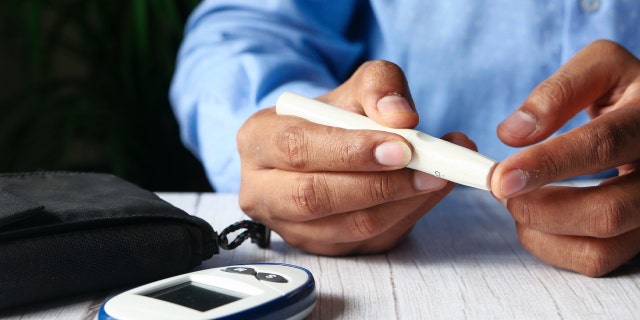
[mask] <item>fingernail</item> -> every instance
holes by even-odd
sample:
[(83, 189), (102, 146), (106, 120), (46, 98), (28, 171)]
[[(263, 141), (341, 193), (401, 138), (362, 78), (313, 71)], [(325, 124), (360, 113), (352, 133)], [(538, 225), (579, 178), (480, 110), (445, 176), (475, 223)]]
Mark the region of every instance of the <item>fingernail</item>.
[(417, 190), (424, 191), (430, 190), (431, 191), (440, 190), (446, 185), (447, 181), (445, 180), (423, 172), (416, 170), (414, 172), (414, 185)]
[(511, 136), (517, 138), (524, 138), (532, 134), (536, 130), (538, 125), (535, 117), (528, 113), (518, 110), (509, 116), (501, 125), (504, 130)]
[(412, 154), (411, 150), (406, 143), (398, 141), (390, 141), (380, 144), (375, 150), (375, 157), (378, 163), (386, 166), (399, 167), (403, 167), (407, 165), (411, 160)]
[(512, 196), (517, 194), (525, 188), (527, 184), (527, 177), (526, 173), (522, 170), (518, 169), (514, 169), (514, 170), (507, 172), (503, 177), (501, 185), (501, 192), (504, 197), (508, 198)]
[(379, 112), (383, 114), (404, 113), (410, 112), (413, 113), (414, 111), (404, 97), (397, 95), (390, 95), (382, 98), (378, 101), (377, 106)]

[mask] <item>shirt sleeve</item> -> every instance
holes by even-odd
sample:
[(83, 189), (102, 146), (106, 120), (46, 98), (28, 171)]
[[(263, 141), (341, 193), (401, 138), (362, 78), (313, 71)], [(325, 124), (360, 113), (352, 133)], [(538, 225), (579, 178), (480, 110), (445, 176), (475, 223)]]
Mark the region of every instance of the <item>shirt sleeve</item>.
[(363, 52), (363, 46), (347, 36), (357, 0), (328, 1), (324, 0), (221, 0), (203, 1), (191, 15), (185, 29), (185, 36), (178, 55), (177, 64), (170, 90), (170, 99), (179, 124), (181, 137), (184, 143), (201, 161), (214, 188), (220, 192), (238, 192), (240, 180), (240, 161), (236, 146), (236, 133), (245, 120), (259, 109), (273, 106), (280, 93), (290, 91), (313, 97), (321, 94), (336, 86), (351, 73)]

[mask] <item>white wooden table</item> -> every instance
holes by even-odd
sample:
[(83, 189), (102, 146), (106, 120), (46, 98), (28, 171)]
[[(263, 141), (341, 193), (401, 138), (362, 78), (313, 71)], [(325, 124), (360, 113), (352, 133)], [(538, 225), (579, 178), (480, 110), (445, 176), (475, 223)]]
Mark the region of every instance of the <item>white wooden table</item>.
[[(287, 245), (274, 233), (271, 248), (265, 250), (247, 242), (234, 251), (224, 251), (204, 263), (200, 268), (257, 262), (283, 262), (302, 266), (314, 273), (318, 297), (311, 319), (598, 319), (640, 319), (640, 261), (632, 261), (607, 277), (593, 279), (546, 265), (525, 251), (518, 242), (513, 221), (507, 211), (487, 192), (463, 188), (458, 188), (416, 225), (409, 238), (397, 248), (385, 254), (335, 258), (308, 254)], [(162, 193), (161, 197), (186, 211), (210, 221), (218, 232), (236, 220), (245, 219), (237, 204), (237, 194), (196, 194)], [(105, 297), (96, 295), (18, 310), (10, 314), (0, 314), (10, 319), (88, 319), (93, 317)]]

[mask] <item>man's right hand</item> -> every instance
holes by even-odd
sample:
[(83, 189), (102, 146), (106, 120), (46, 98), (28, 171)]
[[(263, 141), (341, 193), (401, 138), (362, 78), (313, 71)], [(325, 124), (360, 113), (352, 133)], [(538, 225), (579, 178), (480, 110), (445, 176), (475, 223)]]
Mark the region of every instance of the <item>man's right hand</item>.
[[(414, 224), (454, 188), (454, 184), (419, 171), (404, 168), (411, 159), (411, 145), (399, 135), (380, 131), (348, 130), (320, 125), (295, 117), (277, 115), (273, 107), (254, 113), (238, 131), (237, 142), (241, 159), (242, 176), (240, 192), (240, 205), (244, 212), (252, 218), (263, 223), (279, 234), (287, 243), (313, 253), (328, 255), (338, 255), (381, 252), (392, 248), (406, 236)], [(418, 124), (418, 118), (404, 74), (398, 66), (384, 60), (364, 63), (343, 85), (316, 99), (368, 116), (383, 125), (396, 128), (413, 128)], [(475, 144), (459, 133), (452, 133), (443, 138), (475, 150)]]

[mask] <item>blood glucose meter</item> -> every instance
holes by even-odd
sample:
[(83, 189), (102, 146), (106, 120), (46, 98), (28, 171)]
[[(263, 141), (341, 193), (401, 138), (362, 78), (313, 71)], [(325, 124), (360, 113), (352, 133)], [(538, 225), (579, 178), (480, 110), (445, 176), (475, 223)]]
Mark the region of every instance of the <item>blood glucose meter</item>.
[(316, 301), (315, 282), (311, 273), (302, 267), (285, 264), (252, 264), (222, 267), (193, 272), (161, 280), (126, 291), (106, 301), (101, 307), (97, 319), (302, 319), (311, 313)]

